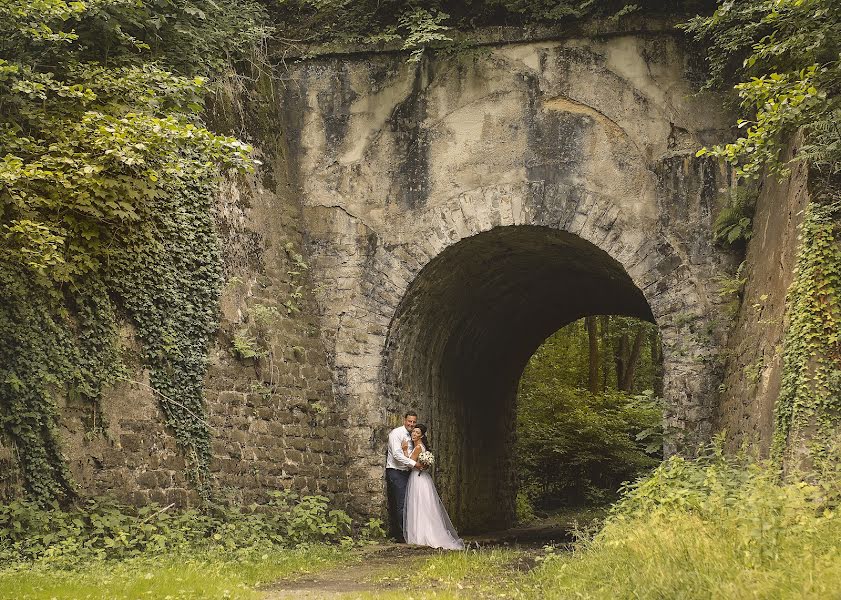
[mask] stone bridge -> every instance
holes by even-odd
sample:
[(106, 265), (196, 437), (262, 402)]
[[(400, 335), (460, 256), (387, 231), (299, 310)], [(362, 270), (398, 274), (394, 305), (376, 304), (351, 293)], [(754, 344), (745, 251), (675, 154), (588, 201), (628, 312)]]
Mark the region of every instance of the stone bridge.
[[(515, 495), (512, 450), (517, 383), (527, 359), (549, 334), (584, 315), (614, 313), (656, 321), (662, 334), (667, 451), (690, 452), (718, 426), (725, 326), (717, 277), (733, 271), (732, 258), (715, 250), (710, 235), (720, 193), (730, 185), (730, 174), (713, 161), (695, 158), (696, 148), (727, 139), (729, 121), (716, 98), (694, 95), (694, 58), (674, 31), (637, 31), (513, 41), (487, 40), (469, 52), (408, 63), (401, 52), (345, 52), (301, 61), (261, 79), (251, 92), (234, 86), (223, 109), (236, 133), (251, 138), (264, 162), (254, 177), (227, 180), (220, 195), (219, 216), (227, 283), (221, 297), (221, 321), (204, 387), (212, 439), (211, 476), (220, 495), (247, 504), (282, 486), (327, 495), (361, 515), (379, 516), (384, 508), (383, 469), (386, 431), (413, 407), (431, 427), (439, 488), (460, 531), (488, 530), (511, 524)], [(141, 365), (131, 379), (109, 391), (97, 410), (66, 397), (61, 408), (61, 434), (70, 469), (83, 494), (106, 494), (131, 503), (191, 504), (199, 500)], [(727, 407), (739, 432), (752, 432), (771, 412), (735, 396)], [(244, 359), (231, 349), (242, 332), (264, 343), (260, 358)], [(0, 440), (0, 472), (13, 473), (15, 453)], [(751, 335), (745, 334), (738, 355), (751, 359)], [(769, 249), (769, 274), (785, 262)], [(0, 495), (10, 494), (9, 476), (0, 479)], [(135, 353), (128, 327), (123, 344)]]
[(698, 147), (725, 139), (728, 119), (714, 98), (695, 94), (691, 57), (675, 33), (642, 33), (515, 43), (491, 43), (461, 56), (433, 58), (411, 65), (398, 53), (345, 54), (309, 60), (293, 68), (286, 90), (288, 160), (303, 210), (303, 228), (337, 405), (345, 415), (343, 431), (350, 454), (350, 492), (358, 511), (376, 514), (381, 510), (385, 434), (405, 408), (415, 408), (431, 428), (431, 439), (439, 458), (437, 481), (456, 523), (465, 531), (507, 526), (513, 516), (514, 484), (511, 466), (516, 387), (524, 365), (543, 340), (559, 328), (588, 314), (623, 314), (657, 322), (663, 339), (668, 450), (691, 451), (709, 436), (721, 378), (720, 350), (724, 341), (717, 278), (733, 266), (711, 243), (711, 227), (721, 192), (730, 184), (729, 173), (716, 163), (694, 157)]

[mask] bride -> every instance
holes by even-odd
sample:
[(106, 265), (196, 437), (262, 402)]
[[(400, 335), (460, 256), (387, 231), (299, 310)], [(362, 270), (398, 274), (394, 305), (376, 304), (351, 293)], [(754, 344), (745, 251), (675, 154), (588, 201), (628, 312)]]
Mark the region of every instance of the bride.
[[(404, 528), (406, 543), (453, 550), (461, 550), (465, 545), (458, 535), (438, 495), (432, 477), (427, 469), (410, 473), (406, 495)], [(427, 426), (418, 423), (411, 433), (411, 438), (414, 445), (412, 452), (408, 451), (408, 441), (403, 446), (404, 453), (416, 462), (421, 452), (431, 450), (426, 436)]]

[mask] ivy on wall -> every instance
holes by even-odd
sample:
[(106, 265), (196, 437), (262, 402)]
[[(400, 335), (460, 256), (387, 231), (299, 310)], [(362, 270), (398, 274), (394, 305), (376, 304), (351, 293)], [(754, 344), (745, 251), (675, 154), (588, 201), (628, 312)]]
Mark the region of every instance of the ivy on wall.
[(102, 280), (88, 275), (79, 278), (72, 288), (49, 287), (33, 283), (32, 272), (4, 256), (0, 263), (0, 348), (2, 380), (0, 402), (3, 430), (15, 440), (24, 477), (31, 491), (38, 497), (49, 498), (65, 493), (70, 484), (54, 432), (56, 412), (54, 396), (58, 390), (72, 398), (99, 398), (104, 387), (119, 375), (117, 347), (115, 343), (116, 315)]
[(82, 2), (12, 0), (0, 4), (0, 389), (0, 426), (16, 448), (26, 490), (39, 501), (70, 497), (74, 492), (57, 437), (57, 397), (75, 398), (95, 406), (106, 386), (126, 377), (117, 343), (119, 322), (132, 322), (159, 404), (201, 490), (206, 476), (210, 438), (203, 414), (203, 384), (207, 346), (216, 326), (221, 278), (220, 246), (215, 229), (214, 196), (221, 169), (250, 170), (250, 148), (236, 139), (212, 134), (199, 120), (209, 81), (202, 75), (248, 47), (263, 33), (253, 18), (260, 10), (247, 0), (224, 3), (167, 0), (151, 5), (113, 0)]
[(784, 343), (784, 370), (780, 394), (775, 407), (775, 428), (772, 453), (786, 464), (797, 465), (800, 448), (807, 448), (813, 466), (822, 469), (838, 448), (834, 447), (841, 441), (841, 413), (838, 409), (841, 401), (841, 225), (841, 204), (838, 193), (829, 194), (820, 201), (810, 203), (801, 226), (801, 244), (798, 253), (794, 280), (787, 295), (787, 310), (789, 322)]
[(733, 86), (742, 113), (737, 125), (742, 133), (734, 142), (698, 152), (723, 158), (735, 166), (739, 177), (754, 180), (765, 174), (787, 175), (790, 166), (783, 158), (783, 150), (798, 131), (802, 141), (794, 160), (808, 163), (812, 196), (801, 229), (796, 268), (786, 303), (788, 323), (784, 341), (782, 387), (775, 408), (774, 456), (786, 467), (821, 467), (841, 438), (841, 247), (841, 129), (837, 126), (841, 113), (841, 4), (834, 0), (746, 0), (738, 3), (722, 0), (712, 16), (694, 18), (685, 28), (707, 47), (711, 86)]
[(190, 473), (203, 492), (209, 458), (209, 431), (204, 418), (203, 391), (207, 349), (217, 325), (219, 295), (222, 283), (222, 266), (219, 241), (215, 227), (214, 177), (211, 172), (206, 178), (186, 177), (167, 195), (155, 198), (148, 207), (153, 218), (120, 232), (120, 243), (109, 252), (109, 267), (103, 274), (108, 286), (135, 327), (141, 344), (144, 362), (150, 369), (150, 383), (157, 395), (168, 425), (172, 427), (177, 441), (189, 460)]

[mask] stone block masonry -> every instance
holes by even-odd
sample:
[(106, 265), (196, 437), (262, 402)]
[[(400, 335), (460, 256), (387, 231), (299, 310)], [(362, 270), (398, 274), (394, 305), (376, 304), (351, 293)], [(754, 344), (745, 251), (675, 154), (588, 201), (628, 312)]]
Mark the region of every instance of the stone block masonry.
[[(698, 147), (727, 140), (730, 120), (715, 97), (695, 94), (691, 58), (676, 31), (646, 32), (490, 44), (483, 53), (425, 58), (415, 65), (396, 52), (356, 52), (305, 59), (258, 81), (252, 91), (230, 86), (229, 101), (217, 105), (220, 127), (248, 137), (263, 164), (254, 176), (228, 179), (220, 189), (219, 218), (226, 272), (219, 330), (206, 380), (207, 417), (213, 433), (211, 472), (217, 493), (243, 503), (262, 500), (270, 490), (288, 487), (329, 496), (359, 516), (382, 516), (385, 436), (406, 408), (416, 408), (431, 428), (439, 489), (458, 527), (470, 532), (511, 524), (516, 487), (512, 453), (517, 382), (529, 355), (556, 329), (587, 314), (623, 313), (657, 322), (662, 332), (668, 452), (691, 452), (714, 431), (727, 327), (718, 281), (735, 270), (735, 258), (712, 244), (711, 231), (721, 196), (732, 182), (727, 168), (694, 155)], [(85, 493), (111, 493), (127, 500), (190, 503), (195, 500), (154, 399), (142, 385), (125, 385), (108, 394), (99, 416), (68, 405), (63, 424), (73, 470)]]
[[(716, 427), (727, 432), (728, 449), (736, 452), (744, 445), (767, 457), (770, 450), (774, 426), (773, 419), (774, 406), (780, 391), (783, 367), (783, 346), (786, 324), (786, 295), (794, 277), (794, 269), (799, 245), (798, 228), (809, 200), (807, 165), (800, 162), (782, 182), (771, 175), (764, 180), (753, 217), (753, 235), (748, 246), (743, 276), (745, 280), (741, 298), (734, 292), (731, 303), (740, 305), (733, 317), (734, 327), (728, 343), (726, 376), (722, 385), (722, 397), (716, 413)], [(789, 160), (796, 153), (798, 142), (796, 139), (788, 150)]]
[[(264, 91), (239, 91), (239, 113), (226, 106), (215, 107), (235, 122), (220, 120), (219, 127), (244, 130), (264, 163), (253, 176), (225, 179), (219, 191), (218, 215), (226, 282), (221, 294), (219, 332), (209, 352), (209, 366), (205, 382), (206, 414), (212, 437), (210, 471), (212, 488), (218, 498), (242, 505), (265, 501), (271, 490), (294, 489), (303, 494), (324, 494), (339, 505), (347, 504), (347, 477), (343, 411), (334, 402), (332, 375), (322, 335), (322, 325), (314, 309), (310, 266), (304, 255), (304, 225), (295, 185), (281, 157), (285, 124)], [(98, 411), (91, 406), (64, 406), (61, 431), (73, 475), (83, 495), (107, 495), (136, 505), (151, 502), (189, 506), (199, 501), (194, 485), (186, 478), (184, 457), (180, 455), (142, 370), (132, 375), (134, 382), (121, 385), (107, 393)], [(128, 326), (123, 345), (130, 352), (134, 346)], [(236, 343), (244, 344), (254, 355), (237, 351)]]
[(728, 121), (713, 98), (697, 96), (689, 83), (691, 62), (676, 33), (666, 32), (492, 45), (483, 53), (406, 63), (403, 56), (385, 53), (338, 55), (304, 61), (294, 69), (286, 103), (303, 124), (288, 153), (299, 182), (316, 294), (339, 404), (346, 408), (351, 500), (359, 513), (378, 514), (383, 498), (366, 492), (379, 486), (385, 432), (407, 407), (415, 407), (431, 428), (439, 488), (457, 525), (466, 531), (505, 527), (512, 521), (515, 489), (512, 455), (516, 384), (529, 355), (556, 329), (587, 314), (619, 313), (657, 321), (663, 337), (668, 452), (691, 451), (710, 438), (722, 371), (719, 355), (727, 334), (715, 277), (735, 269), (733, 257), (712, 245), (711, 228), (720, 194), (731, 184), (728, 170), (694, 156), (698, 147), (726, 139)]

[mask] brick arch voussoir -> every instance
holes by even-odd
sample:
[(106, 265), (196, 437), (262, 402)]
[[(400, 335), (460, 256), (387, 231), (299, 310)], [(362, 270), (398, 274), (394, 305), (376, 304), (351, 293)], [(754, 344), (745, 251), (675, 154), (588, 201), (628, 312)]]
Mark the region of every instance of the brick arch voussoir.
[[(388, 250), (389, 259), (399, 272), (399, 284), (394, 290), (395, 296), (402, 297), (414, 279), (430, 261), (451, 246), (465, 239), (498, 227), (522, 225), (549, 226), (536, 216), (530, 205), (532, 190), (530, 185), (518, 184), (477, 188), (454, 197), (447, 202), (429, 208), (415, 219), (421, 225)], [(591, 194), (594, 198), (585, 206), (590, 210), (553, 227), (576, 235), (608, 253), (621, 264), (649, 302), (656, 321), (675, 311), (673, 294), (664, 294), (666, 279), (673, 286), (676, 273), (684, 272), (688, 269), (665, 236), (657, 232), (657, 222), (650, 223), (654, 235), (639, 236), (623, 213), (618, 202), (610, 197)], [(683, 298), (697, 297), (697, 291), (689, 285)], [(399, 303), (388, 302), (388, 307), (393, 317)], [(681, 302), (680, 310), (685, 310), (692, 302)], [(664, 300), (664, 296), (671, 296), (671, 302)], [(390, 281), (397, 282), (392, 274)]]

